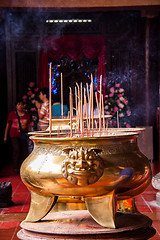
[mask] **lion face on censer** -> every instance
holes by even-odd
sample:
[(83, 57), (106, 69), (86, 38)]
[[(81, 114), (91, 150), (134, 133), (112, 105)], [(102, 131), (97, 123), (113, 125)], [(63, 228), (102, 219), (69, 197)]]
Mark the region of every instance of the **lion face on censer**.
[(62, 173), (65, 179), (66, 179), (72, 184), (78, 185), (80, 186), (84, 186), (95, 183), (102, 176), (104, 169), (102, 160), (98, 154), (102, 151), (98, 149), (92, 149), (86, 150), (81, 147), (80, 149), (68, 148), (67, 148), (63, 150), (67, 155), (63, 162), (62, 163)]

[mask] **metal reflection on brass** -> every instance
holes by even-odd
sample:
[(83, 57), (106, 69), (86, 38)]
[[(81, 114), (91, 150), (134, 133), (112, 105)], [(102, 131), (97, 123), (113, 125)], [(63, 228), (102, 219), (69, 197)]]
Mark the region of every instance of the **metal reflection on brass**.
[(103, 165), (103, 161), (98, 154), (103, 150), (97, 149), (85, 149), (82, 147), (78, 149), (71, 148), (67, 148), (63, 149), (63, 152), (67, 155), (65, 159), (63, 160), (62, 165), (62, 173), (65, 179), (66, 179), (72, 184), (82, 186), (86, 186), (94, 183), (98, 181), (99, 179), (103, 174), (104, 169)]
[(59, 211), (59, 204), (61, 204), (61, 198), (64, 198), (65, 204), (69, 204), (72, 209), (73, 198), (82, 198), (92, 218), (103, 227), (116, 228), (116, 223), (115, 219), (116, 215), (116, 201), (120, 201), (132, 198), (144, 191), (151, 182), (152, 174), (150, 164), (148, 160), (140, 151), (137, 145), (138, 134), (128, 133), (123, 135), (95, 137), (77, 138), (51, 137), (36, 136), (32, 138), (34, 142), (34, 150), (23, 163), (21, 167), (21, 177), (26, 186), (31, 192), (31, 203), (29, 212), (25, 221), (34, 222), (41, 220), (47, 213), (51, 212), (53, 207)]

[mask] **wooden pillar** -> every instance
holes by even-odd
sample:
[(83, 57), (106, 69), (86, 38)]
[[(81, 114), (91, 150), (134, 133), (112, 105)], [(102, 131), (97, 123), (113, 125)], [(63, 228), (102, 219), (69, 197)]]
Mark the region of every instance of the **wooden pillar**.
[[(158, 127), (157, 125), (158, 129), (158, 147), (159, 145), (158, 151), (159, 149), (158, 153), (159, 167), (160, 169), (160, 52), (159, 50), (158, 57), (158, 75), (159, 83), (158, 81), (159, 89), (159, 97), (158, 101), (159, 99), (158, 114), (159, 114), (158, 119)], [(159, 38), (158, 45), (158, 49), (160, 49), (160, 31), (158, 34), (158, 40)], [(159, 19), (159, 27), (160, 25), (160, 17)]]
[(147, 127), (149, 124), (149, 52), (150, 48), (149, 44), (150, 36), (150, 22), (149, 18), (146, 18), (145, 33), (145, 99), (146, 115), (146, 119), (145, 121)]
[(151, 46), (150, 45), (151, 35), (151, 31), (150, 31), (152, 26), (151, 25), (151, 19), (158, 17), (158, 11), (154, 10), (143, 10), (141, 11), (141, 15), (143, 18), (144, 16), (146, 20), (145, 23), (145, 109), (146, 107), (145, 122), (145, 123), (147, 127), (150, 123), (150, 105), (152, 104), (150, 101), (150, 88), (149, 84), (151, 79), (150, 78), (151, 73), (150, 70), (150, 50)]

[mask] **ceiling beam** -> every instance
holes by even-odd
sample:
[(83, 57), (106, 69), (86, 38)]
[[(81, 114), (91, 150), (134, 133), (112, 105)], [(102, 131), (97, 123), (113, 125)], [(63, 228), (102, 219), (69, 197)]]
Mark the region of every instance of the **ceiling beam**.
[(108, 8), (113, 7), (123, 7), (150, 6), (160, 6), (160, 0), (111, 0), (78, 0), (30, 0), (0, 0), (0, 7), (11, 8), (59, 8), (99, 8), (104, 7)]

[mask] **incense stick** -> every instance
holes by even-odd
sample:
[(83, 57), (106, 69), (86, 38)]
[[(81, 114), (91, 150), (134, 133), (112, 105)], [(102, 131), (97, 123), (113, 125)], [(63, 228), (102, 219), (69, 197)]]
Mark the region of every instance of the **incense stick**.
[(98, 115), (98, 117), (100, 113), (99, 112), (99, 105), (98, 101), (97, 92), (95, 92), (96, 103), (97, 105)]
[[(92, 100), (91, 100), (91, 106), (92, 106), (92, 131), (94, 129), (94, 95), (93, 94), (95, 94), (93, 93), (93, 75), (91, 74), (91, 98)], [(92, 132), (93, 132), (93, 131)]]
[(80, 89), (78, 84), (76, 83), (78, 90), (78, 112), (77, 116), (78, 122), (78, 132), (80, 129)]
[(80, 104), (81, 102), (80, 107), (80, 117), (81, 129), (81, 133), (83, 136), (83, 95), (82, 82), (81, 83), (81, 95)]
[(61, 115), (63, 119), (63, 77), (61, 72)]
[(119, 129), (119, 112), (117, 110), (117, 126)]
[(50, 136), (51, 138), (52, 124), (52, 111), (51, 96), (51, 67), (52, 63), (50, 61), (49, 68), (49, 128)]
[(72, 90), (70, 87), (70, 136), (72, 137), (73, 136), (72, 127)]
[(101, 132), (101, 126), (102, 128), (101, 124), (101, 120), (102, 110), (102, 74), (100, 77), (100, 98), (99, 96), (100, 102), (99, 115), (99, 129)]
[(75, 85), (75, 99), (76, 111), (76, 117), (78, 113), (78, 111), (77, 98), (77, 89)]
[(90, 86), (90, 93), (88, 97), (89, 101), (89, 126), (88, 127), (90, 132), (91, 126), (91, 99), (92, 101), (91, 94), (91, 83)]
[(84, 106), (86, 119), (86, 128), (88, 128), (88, 110), (87, 103), (86, 94), (86, 90), (84, 87)]
[(104, 108), (104, 102), (103, 93), (102, 96), (102, 108), (103, 122), (103, 129), (105, 129), (105, 121)]

